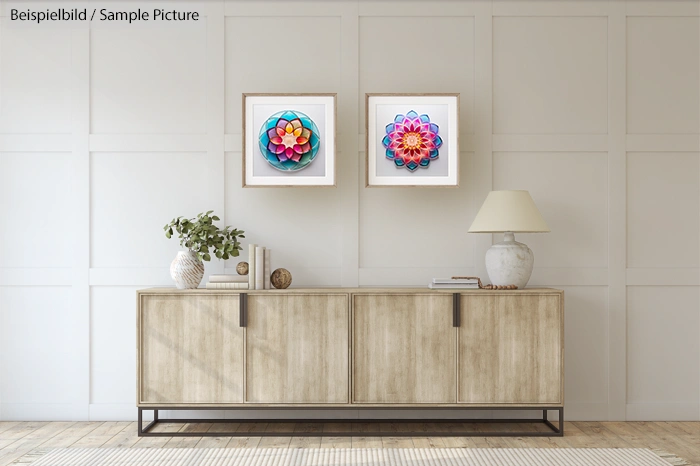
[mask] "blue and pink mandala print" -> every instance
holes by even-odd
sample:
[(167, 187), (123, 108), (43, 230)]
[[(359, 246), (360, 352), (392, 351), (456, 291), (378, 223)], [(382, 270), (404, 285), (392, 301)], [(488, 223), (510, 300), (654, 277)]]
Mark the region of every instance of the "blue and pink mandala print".
[(382, 144), (386, 149), (386, 157), (392, 160), (397, 168), (405, 167), (413, 173), (418, 167), (427, 168), (432, 160), (438, 159), (439, 149), (443, 143), (442, 139), (439, 135), (439, 128), (437, 124), (431, 122), (427, 114), (418, 115), (415, 111), (411, 110), (406, 115), (400, 114), (396, 115), (394, 122), (386, 125), (386, 134), (382, 140)]
[(317, 156), (320, 145), (319, 131), (317, 125), (304, 113), (294, 110), (284, 110), (270, 116), (262, 126), (259, 135), (259, 147), (262, 154), (268, 162), (275, 168), (282, 171), (296, 171), (307, 167)]

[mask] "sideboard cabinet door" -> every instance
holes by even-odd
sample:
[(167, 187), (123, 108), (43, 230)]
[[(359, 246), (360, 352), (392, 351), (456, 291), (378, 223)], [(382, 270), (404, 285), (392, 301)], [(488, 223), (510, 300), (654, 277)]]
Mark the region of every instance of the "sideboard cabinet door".
[(411, 404), (432, 403), (454, 403), (456, 399), (456, 332), (453, 326), (453, 312), (452, 295), (420, 294), (353, 294), (353, 403), (399, 403)]
[(561, 294), (505, 294), (461, 295), (461, 324), (459, 330), (459, 403), (487, 403), (542, 404), (557, 405), (563, 403), (563, 363), (563, 310)]
[(246, 333), (246, 403), (293, 403), (316, 404), (349, 403), (349, 294), (257, 294), (251, 293), (248, 297), (248, 315)]
[(243, 330), (239, 325), (239, 299), (237, 295), (172, 294), (174, 295), (156, 294), (152, 295), (141, 295), (140, 310), (138, 318), (139, 373), (139, 403), (166, 405), (212, 403), (239, 403), (243, 401), (242, 380)]

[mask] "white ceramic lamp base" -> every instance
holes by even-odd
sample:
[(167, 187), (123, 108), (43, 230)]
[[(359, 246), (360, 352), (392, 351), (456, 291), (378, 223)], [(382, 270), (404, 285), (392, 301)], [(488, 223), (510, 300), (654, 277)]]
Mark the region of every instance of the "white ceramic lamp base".
[(493, 285), (515, 285), (520, 289), (524, 288), (530, 278), (534, 264), (534, 255), (528, 246), (515, 240), (513, 232), (504, 232), (504, 241), (493, 245), (486, 253), (485, 258), (485, 263), (488, 275)]

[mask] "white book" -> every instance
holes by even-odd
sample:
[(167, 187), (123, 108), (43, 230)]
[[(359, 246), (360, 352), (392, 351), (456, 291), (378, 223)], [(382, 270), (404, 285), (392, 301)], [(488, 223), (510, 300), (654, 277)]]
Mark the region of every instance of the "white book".
[(264, 262), (264, 257), (265, 247), (259, 246), (255, 248), (255, 289), (264, 289), (264, 275), (265, 271)]
[(479, 288), (478, 284), (438, 284), (430, 283), (429, 286), (430, 289), (477, 289)]
[(437, 284), (478, 284), (478, 279), (462, 279), (442, 278), (433, 278), (432, 283)]
[(255, 290), (255, 254), (256, 244), (249, 244), (249, 257), (248, 262), (249, 266), (248, 281), (250, 290)]
[(271, 289), (270, 277), (271, 275), (271, 250), (267, 247), (264, 252), (264, 289)]
[(206, 284), (206, 288), (209, 289), (248, 289), (248, 282), (243, 283), (239, 282), (219, 283), (210, 283), (212, 282)]
[(248, 277), (244, 275), (224, 274), (214, 274), (209, 276), (209, 283), (248, 283)]

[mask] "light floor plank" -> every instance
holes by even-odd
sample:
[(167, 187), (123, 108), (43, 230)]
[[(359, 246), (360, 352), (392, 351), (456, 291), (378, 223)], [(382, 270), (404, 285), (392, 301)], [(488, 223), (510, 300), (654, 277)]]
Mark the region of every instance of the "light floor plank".
[(351, 442), (352, 448), (383, 448), (382, 441), (382, 437), (370, 436), (362, 436), (356, 437), (351, 437)]
[(74, 422), (46, 422), (40, 427), (34, 430), (10, 444), (0, 450), (0, 465), (6, 465), (25, 455), (33, 450), (38, 448), (62, 432), (74, 425)]
[(132, 423), (126, 422), (105, 422), (94, 430), (71, 445), (72, 448), (96, 448), (100, 447), (127, 428)]
[(139, 439), (137, 431), (137, 427), (138, 427), (136, 422), (130, 422), (121, 432), (115, 435), (110, 439), (102, 446), (105, 448), (128, 448), (138, 441)]

